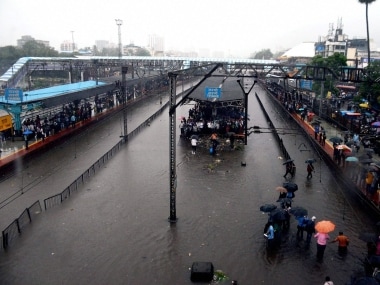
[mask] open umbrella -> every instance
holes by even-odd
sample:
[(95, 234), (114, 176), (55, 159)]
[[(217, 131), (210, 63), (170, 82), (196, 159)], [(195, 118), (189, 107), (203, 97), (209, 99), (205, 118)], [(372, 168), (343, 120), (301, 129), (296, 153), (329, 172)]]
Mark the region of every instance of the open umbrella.
[(289, 159), (287, 160), (282, 164), (284, 165), (295, 161), (293, 159)]
[(23, 133), (23, 135), (29, 135), (33, 133), (33, 132), (28, 129), (26, 129)]
[(283, 187), (279, 186), (275, 188), (275, 190), (281, 193), (286, 193), (287, 191), (287, 189)]
[(344, 141), (341, 139), (343, 138), (337, 137), (332, 137), (328, 139), (330, 140), (330, 141), (334, 143), (339, 144)]
[(359, 239), (365, 242), (377, 242), (379, 236), (377, 234), (373, 233), (365, 232), (363, 232), (359, 234)]
[(366, 152), (368, 154), (372, 154), (374, 151), (374, 149), (370, 148), (365, 148), (363, 149), (365, 153)]
[(338, 144), (337, 149), (342, 149), (340, 150), (352, 152), (352, 149), (346, 145), (342, 144), (344, 145), (339, 145)]
[(369, 164), (373, 162), (374, 161), (370, 158), (366, 159), (362, 159), (358, 160), (361, 162), (359, 163), (365, 164)]
[(294, 207), (293, 207), (289, 210), (289, 214), (290, 213), (296, 217), (305, 216), (308, 214), (307, 208), (306, 210), (305, 208), (298, 206)]
[(350, 162), (357, 162), (360, 160), (358, 158), (353, 156), (348, 156), (350, 157), (346, 157), (345, 161)]
[(314, 121), (310, 123), (312, 126), (319, 125), (322, 123), (319, 121)]
[(369, 108), (369, 103), (365, 102), (367, 103), (363, 103), (359, 104), (359, 107), (364, 108)]
[(316, 162), (317, 160), (314, 158), (310, 158), (306, 160), (305, 163), (310, 163), (311, 164)]
[(368, 277), (361, 277), (355, 280), (353, 284), (354, 285), (379, 285), (378, 281), (374, 277), (370, 277), (366, 276)]
[(373, 122), (371, 125), (372, 127), (379, 128), (380, 126), (380, 121), (375, 121), (377, 122)]
[(193, 134), (192, 136), (191, 134), (191, 139), (197, 139), (198, 140), (199, 139), (199, 135), (197, 135)]
[(335, 223), (334, 225), (331, 221), (325, 220), (321, 220), (323, 221), (319, 221), (315, 226), (315, 230), (318, 232), (323, 233), (328, 233), (334, 231), (335, 227)]
[(270, 212), (276, 209), (277, 207), (276, 205), (272, 204), (265, 204), (261, 206), (260, 207), (260, 211), (265, 212)]
[(272, 219), (274, 221), (282, 221), (286, 220), (286, 217), (285, 210), (278, 208), (274, 210), (269, 213), (270, 219)]
[(287, 189), (288, 192), (294, 192), (298, 190), (298, 185), (296, 183), (290, 182), (284, 182), (283, 185), (283, 187)]

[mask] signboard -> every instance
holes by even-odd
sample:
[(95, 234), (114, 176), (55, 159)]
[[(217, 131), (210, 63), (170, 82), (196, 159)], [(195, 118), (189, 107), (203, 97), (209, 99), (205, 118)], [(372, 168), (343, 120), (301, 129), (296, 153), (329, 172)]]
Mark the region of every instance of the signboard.
[(205, 97), (208, 98), (215, 98), (219, 99), (221, 96), (221, 88), (215, 87), (206, 87), (205, 90)]
[(300, 85), (298, 86), (302, 89), (305, 89), (312, 90), (312, 81), (310, 80), (300, 80)]
[(5, 91), (5, 100), (8, 101), (8, 100), (13, 101), (23, 101), (23, 93), (21, 89), (17, 88), (6, 88)]

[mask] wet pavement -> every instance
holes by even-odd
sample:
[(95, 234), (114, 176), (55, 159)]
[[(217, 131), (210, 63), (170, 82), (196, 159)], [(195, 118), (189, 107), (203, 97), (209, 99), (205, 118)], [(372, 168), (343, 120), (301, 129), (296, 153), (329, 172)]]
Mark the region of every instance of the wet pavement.
[[(319, 157), (302, 133), (283, 135), (284, 144), (298, 168), (293, 180), (299, 187), (292, 205), (308, 208), (309, 216), (316, 215), (317, 221), (327, 219), (337, 224), (331, 238), (341, 230), (351, 239), (348, 255), (342, 259), (337, 253), (337, 244), (327, 245), (323, 263), (318, 263), (315, 257), (316, 251), (314, 239), (310, 248), (306, 250), (304, 242), (296, 239), (296, 221), (292, 218), (289, 232), (283, 235), (281, 248), (274, 252), (267, 252), (263, 235), (263, 227), (269, 217), (259, 211), (260, 204), (275, 203), (279, 195), (274, 188), (284, 183), (284, 160), (272, 133), (250, 134), (247, 146), (240, 144), (243, 150), (220, 149), (217, 156), (211, 156), (206, 147), (200, 147), (193, 156), (189, 142), (180, 138), (178, 128), (177, 153), (177, 183), (176, 202), (178, 221), (173, 224), (168, 222), (169, 212), (169, 115), (165, 112), (133, 139), (94, 177), (78, 193), (60, 205), (42, 213), (16, 242), (0, 257), (2, 284), (174, 284), (191, 284), (189, 269), (194, 261), (211, 261), (213, 265), (241, 284), (322, 284), (326, 275), (330, 275), (335, 284), (346, 284), (352, 273), (364, 270), (361, 261), (366, 251), (366, 244), (357, 238), (360, 231), (374, 231), (374, 221), (338, 183), (334, 173), (320, 160), (315, 164), (316, 172), (311, 180), (306, 179), (306, 158)], [(107, 123), (62, 146), (23, 166), (20, 173), (2, 182), (1, 188), (10, 196), (21, 188), (26, 191), (0, 210), (3, 227), (34, 201), (60, 192), (100, 156), (118, 141), (122, 124), (119, 118)], [(252, 90), (258, 93), (276, 128), (296, 129), (297, 125), (279, 108), (274, 105), (259, 86)], [(269, 126), (254, 96), (249, 95), (250, 125)], [(144, 120), (155, 105), (144, 104), (128, 114), (130, 130)], [(177, 108), (177, 116), (187, 115), (189, 105)]]

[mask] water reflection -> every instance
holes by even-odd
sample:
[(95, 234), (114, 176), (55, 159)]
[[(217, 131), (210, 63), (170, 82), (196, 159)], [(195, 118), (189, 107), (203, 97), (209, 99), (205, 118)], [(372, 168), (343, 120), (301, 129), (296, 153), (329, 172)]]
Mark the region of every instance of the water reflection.
[[(289, 232), (282, 235), (281, 247), (276, 251), (267, 253), (263, 230), (269, 216), (260, 212), (259, 207), (266, 203), (275, 203), (279, 196), (274, 187), (282, 185), (284, 170), (282, 155), (271, 134), (252, 134), (243, 151), (222, 151), (215, 157), (210, 155), (207, 149), (198, 148), (196, 154), (192, 155), (190, 143), (178, 139), (177, 150), (177, 209), (178, 223), (172, 224), (167, 222), (169, 212), (168, 115), (164, 112), (149, 128), (142, 131), (77, 195), (59, 207), (45, 213), (38, 223), (33, 224), (33, 235), (26, 235), (1, 258), (2, 265), (1, 274), (8, 283), (48, 284), (56, 282), (75, 284), (191, 284), (189, 268), (194, 261), (209, 261), (240, 284), (322, 284), (328, 274), (336, 284), (344, 284), (352, 273), (363, 269), (361, 259), (366, 252), (365, 244), (357, 238), (361, 230), (371, 231), (373, 222), (338, 183), (333, 172), (321, 161), (316, 162), (316, 173), (313, 178), (308, 180), (304, 161), (310, 157), (318, 157), (316, 153), (299, 151), (298, 146), (302, 143), (312, 149), (302, 135), (284, 136), (284, 142), (298, 169), (293, 180), (299, 187), (292, 205), (305, 207), (311, 216), (315, 215), (317, 220), (328, 219), (336, 223), (336, 230), (331, 236), (343, 231), (351, 241), (346, 259), (339, 258), (336, 244), (327, 245), (323, 264), (316, 262), (316, 246), (314, 238), (309, 249), (305, 249), (304, 242), (296, 240), (296, 220), (291, 218)], [(257, 86), (256, 89), (277, 127), (290, 128), (295, 127), (285, 114), (273, 107)], [(253, 95), (250, 101), (251, 124), (266, 126), (266, 121)], [(36, 282), (31, 281), (31, 276), (35, 276)], [(185, 105), (181, 112), (188, 111)]]

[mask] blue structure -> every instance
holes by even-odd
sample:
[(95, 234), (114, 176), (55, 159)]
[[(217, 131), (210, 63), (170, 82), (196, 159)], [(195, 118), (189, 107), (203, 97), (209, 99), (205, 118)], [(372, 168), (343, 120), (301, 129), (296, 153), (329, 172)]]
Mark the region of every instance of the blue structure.
[(81, 82), (56, 86), (47, 88), (24, 92), (20, 89), (5, 89), (5, 96), (0, 96), (0, 109), (3, 109), (7, 111), (12, 115), (14, 122), (14, 129), (17, 131), (21, 130), (22, 124), (21, 116), (22, 112), (32, 110), (42, 106), (47, 107), (51, 107), (81, 99), (88, 98), (97, 94), (105, 93), (113, 89), (113, 85), (111, 86), (103, 82), (91, 81), (84, 81), (86, 82)]

